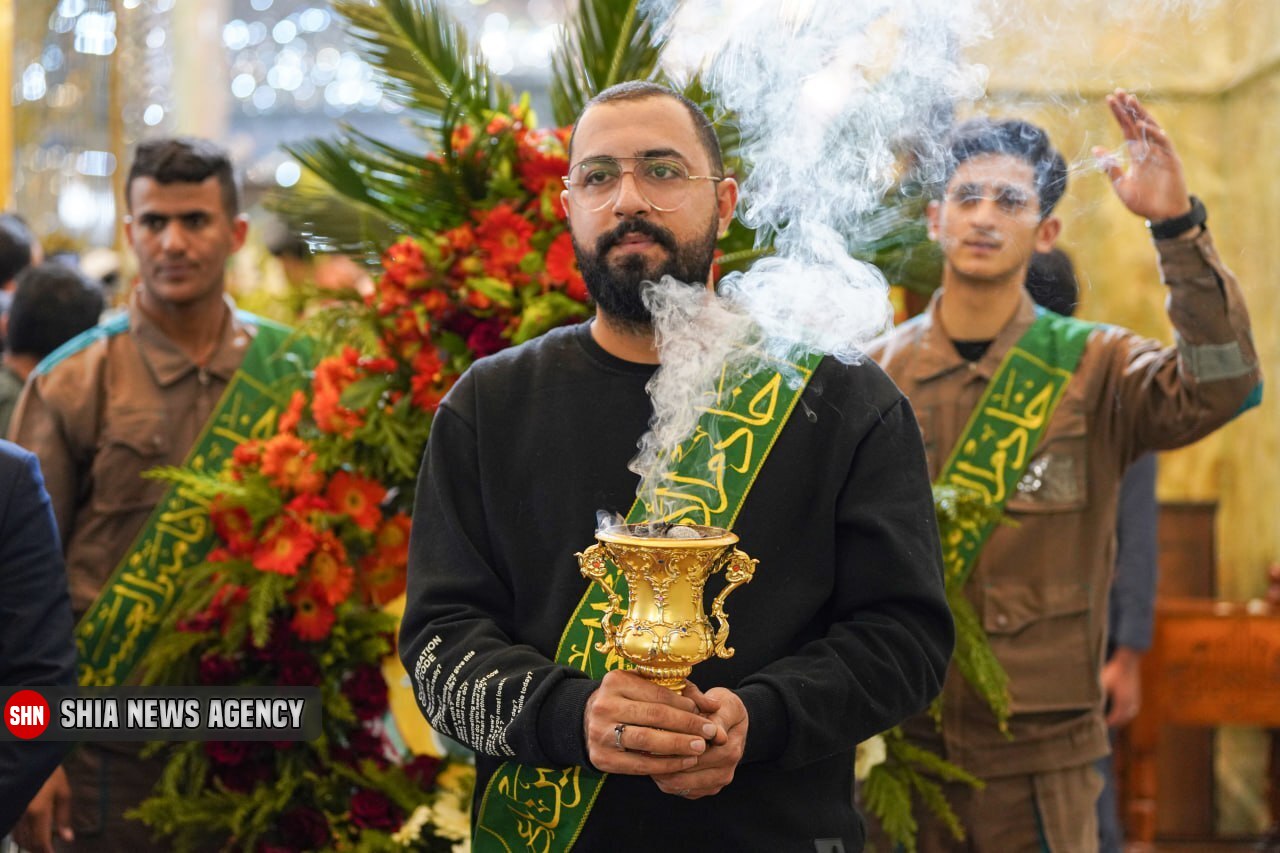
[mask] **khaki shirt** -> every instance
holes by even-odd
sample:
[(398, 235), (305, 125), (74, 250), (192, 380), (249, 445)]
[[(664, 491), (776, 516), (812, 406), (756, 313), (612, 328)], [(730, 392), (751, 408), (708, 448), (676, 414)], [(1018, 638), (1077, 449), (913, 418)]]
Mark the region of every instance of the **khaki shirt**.
[(77, 619), (86, 611), (131, 545), (168, 485), (164, 481), (144, 480), (140, 473), (160, 465), (181, 466), (241, 361), (257, 329), (240, 320), (228, 299), (219, 343), (204, 368), (194, 362), (138, 308), (136, 293), (128, 308), (128, 329), (116, 334), (98, 337), (31, 380), (17, 407), (11, 428), (12, 439), (38, 455), (64, 544), (72, 606)]
[[(1090, 335), (1079, 365), (1005, 510), (1016, 526), (997, 525), (980, 554), (966, 591), (1010, 680), (1013, 713), (1010, 740), (997, 730), (993, 716), (953, 666), (947, 675), (942, 736), (928, 720), (912, 720), (908, 731), (977, 775), (990, 776), (1069, 768), (1108, 753), (1100, 675), (1105, 650), (1108, 594), (1116, 550), (1115, 531), (1119, 483), (1126, 467), (1146, 450), (1177, 448), (1203, 437), (1233, 417), (1261, 381), (1246, 310), (1236, 279), (1222, 264), (1206, 231), (1193, 240), (1158, 240), (1162, 277), (1169, 288), (1169, 312), (1178, 341), (1169, 348), (1120, 328), (1101, 326)], [(980, 361), (965, 362), (935, 318), (940, 293), (925, 313), (872, 344), (868, 351), (910, 399), (924, 435), (931, 476), (935, 482), (984, 390), (1005, 356), (1035, 319), (1035, 307), (1028, 295)]]

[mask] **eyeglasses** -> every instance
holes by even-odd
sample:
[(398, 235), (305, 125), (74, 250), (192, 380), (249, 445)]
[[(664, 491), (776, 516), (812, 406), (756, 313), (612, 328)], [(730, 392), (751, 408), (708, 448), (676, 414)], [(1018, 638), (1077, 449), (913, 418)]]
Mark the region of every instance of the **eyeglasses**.
[[(702, 180), (718, 182), (725, 178), (713, 176), (690, 175), (683, 163), (671, 159), (647, 157), (598, 157), (582, 161), (571, 169), (570, 175), (563, 178), (571, 202), (588, 213), (599, 211), (614, 201), (621, 188), (623, 175), (629, 171), (632, 175), (638, 192), (651, 207), (658, 211), (669, 212), (680, 208), (689, 198), (690, 182)], [(631, 170), (624, 170), (620, 164), (625, 161), (633, 163)]]
[(965, 207), (974, 205), (981, 201), (988, 199), (992, 200), (1002, 213), (1015, 217), (1032, 207), (1033, 202), (1038, 205), (1038, 199), (1019, 187), (1008, 185), (996, 185), (991, 187), (974, 183), (962, 183), (949, 190), (946, 195), (948, 201)]

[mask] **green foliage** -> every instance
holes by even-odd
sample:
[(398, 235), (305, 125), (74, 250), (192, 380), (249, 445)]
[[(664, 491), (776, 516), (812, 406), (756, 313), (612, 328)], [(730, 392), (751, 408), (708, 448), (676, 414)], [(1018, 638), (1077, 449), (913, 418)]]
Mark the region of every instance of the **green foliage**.
[(660, 49), (655, 43), (651, 24), (641, 13), (642, 0), (581, 0), (575, 19), (563, 30), (561, 42), (552, 58), (552, 79), (550, 95), (555, 123), (562, 126), (571, 124), (590, 98), (612, 85), (629, 80), (656, 78)]
[(514, 99), (510, 88), (493, 75), (480, 54), (471, 48), (464, 28), (444, 8), (445, 4), (434, 0), (384, 0), (371, 4), (362, 0), (335, 0), (334, 9), (351, 23), (350, 33), (355, 39), (364, 57), (377, 71), (386, 92), (405, 107), (416, 112), (427, 126), (440, 127), (449, 109), (458, 109), (473, 119), (483, 122), (488, 112), (506, 106)]

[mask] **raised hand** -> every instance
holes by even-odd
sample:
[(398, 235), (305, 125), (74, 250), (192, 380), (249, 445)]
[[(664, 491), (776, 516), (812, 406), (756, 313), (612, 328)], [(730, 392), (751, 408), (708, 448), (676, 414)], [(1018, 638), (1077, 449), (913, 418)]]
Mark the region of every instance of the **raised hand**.
[(1113, 154), (1101, 147), (1095, 147), (1092, 152), (1111, 180), (1113, 188), (1121, 201), (1130, 211), (1153, 222), (1174, 218), (1187, 213), (1191, 207), (1181, 161), (1168, 135), (1136, 96), (1118, 88), (1106, 101), (1123, 135), (1128, 152), (1129, 168), (1123, 168)]
[(606, 673), (599, 688), (587, 700), (583, 724), (589, 760), (601, 772), (635, 775), (671, 774), (695, 766), (711, 740), (725, 738), (725, 732), (715, 720), (702, 717), (694, 700), (652, 683), (632, 672), (617, 670)]

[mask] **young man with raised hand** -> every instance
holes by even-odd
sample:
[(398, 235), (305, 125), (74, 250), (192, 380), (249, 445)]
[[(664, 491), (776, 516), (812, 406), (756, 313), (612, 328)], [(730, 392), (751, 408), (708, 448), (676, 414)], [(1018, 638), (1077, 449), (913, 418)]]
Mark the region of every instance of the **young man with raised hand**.
[(1118, 485), (1127, 466), (1148, 450), (1179, 447), (1205, 436), (1251, 404), (1262, 387), (1241, 290), (1214, 250), (1203, 205), (1188, 193), (1180, 159), (1169, 137), (1135, 96), (1119, 90), (1107, 100), (1131, 154), (1128, 168), (1104, 160), (1117, 197), (1132, 213), (1148, 221), (1157, 249), (1177, 344), (1169, 348), (1119, 328), (1082, 323), (1036, 308), (1023, 285), (1033, 252), (1049, 250), (1061, 229), (1052, 209), (1066, 188), (1066, 165), (1043, 130), (1025, 122), (977, 120), (960, 125), (952, 135), (946, 193), (929, 207), (929, 232), (945, 255), (942, 286), (925, 313), (895, 330), (868, 350), (910, 399), (920, 418), (933, 480), (972, 489), (1016, 523), (977, 526), (958, 542), (943, 544), (946, 569), (965, 579), (965, 592), (1008, 679), (1011, 715), (1004, 731), (992, 710), (953, 665), (944, 688), (941, 730), (929, 719), (915, 719), (906, 726), (910, 737), (981, 777), (985, 788), (947, 785), (947, 796), (969, 835), (960, 845), (935, 821), (921, 826), (921, 852), (1093, 851), (1098, 844), (1095, 805), (1101, 784), (1092, 764), (1108, 751), (1101, 676), (1106, 642), (1107, 598), (1114, 558)]

